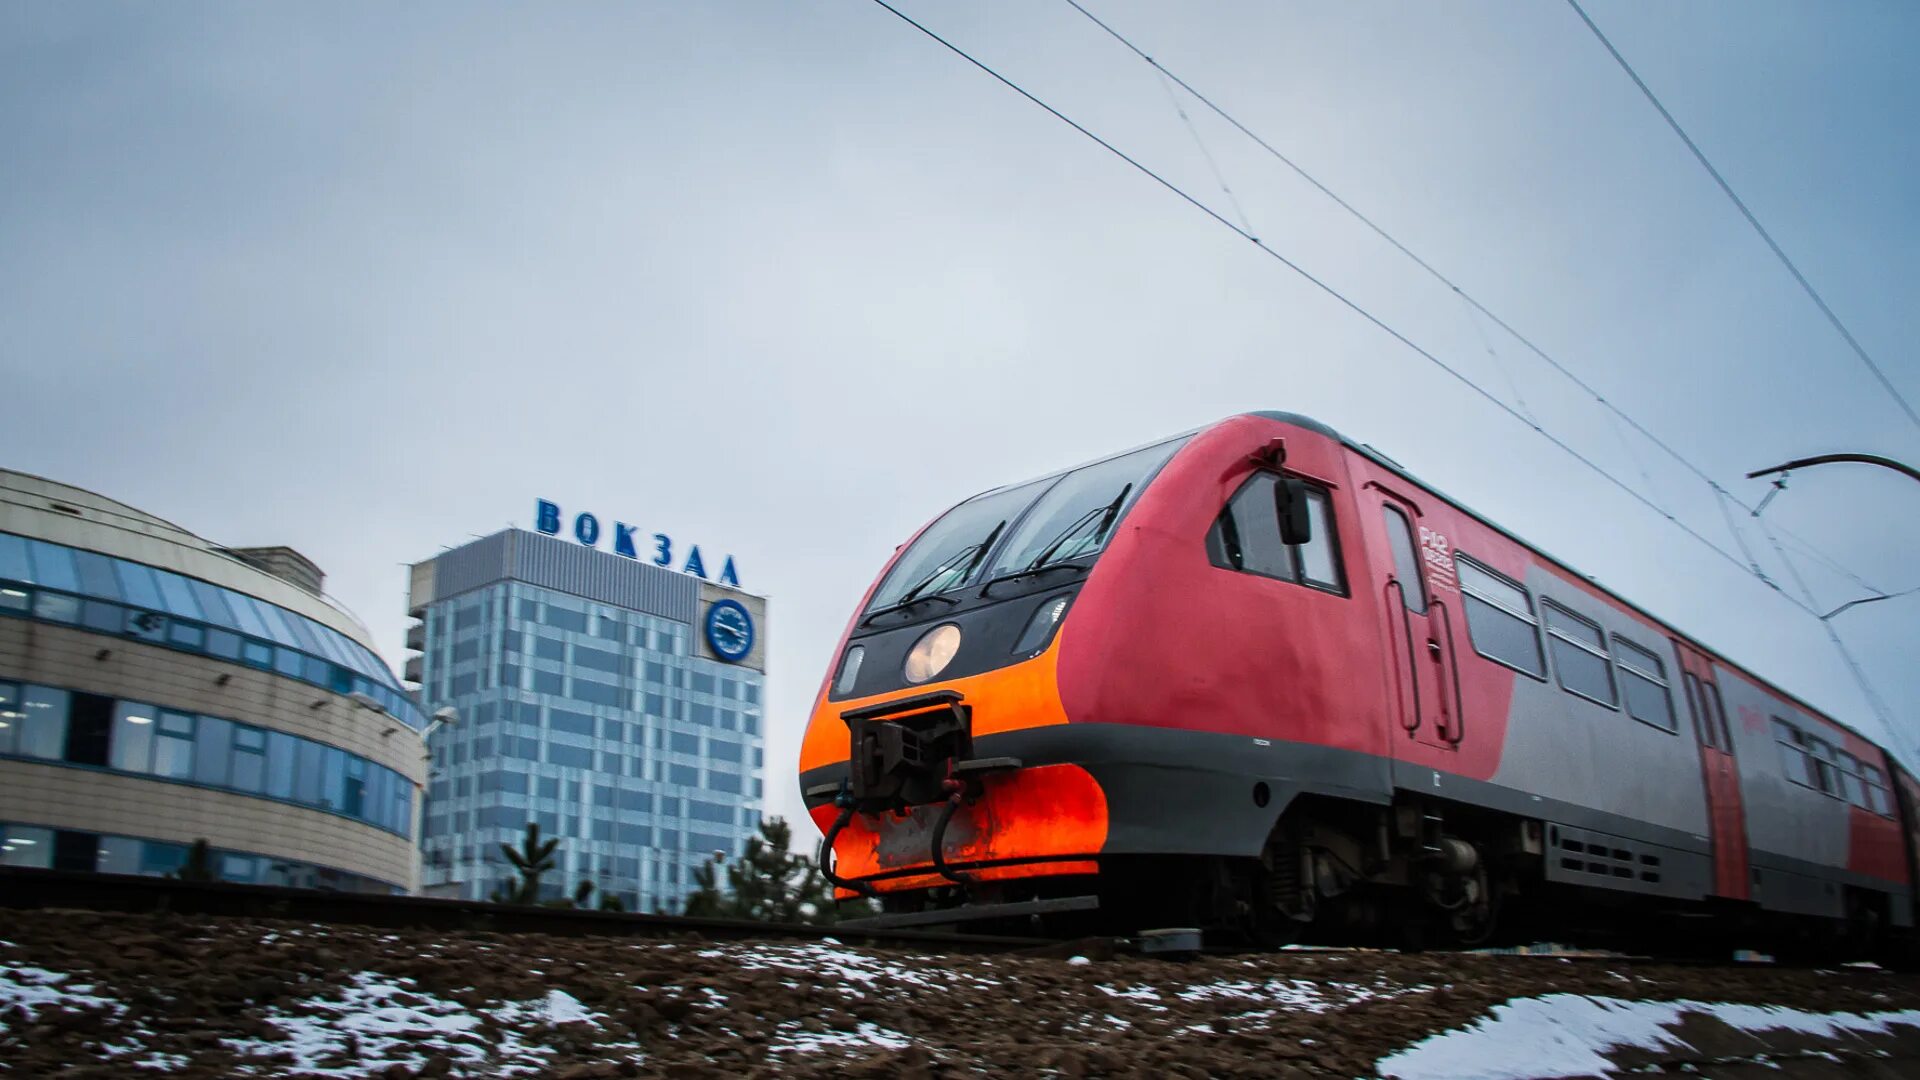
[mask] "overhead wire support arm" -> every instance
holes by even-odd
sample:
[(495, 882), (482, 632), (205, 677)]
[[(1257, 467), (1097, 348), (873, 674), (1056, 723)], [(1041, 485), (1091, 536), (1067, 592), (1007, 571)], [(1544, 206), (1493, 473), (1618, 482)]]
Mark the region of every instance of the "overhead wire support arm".
[(1841, 463), (1866, 464), (1888, 469), (1920, 482), (1920, 470), (1899, 461), (1884, 456), (1860, 453), (1841, 452), (1796, 459), (1779, 465), (1746, 473), (1747, 478), (1752, 479), (1774, 474), (1785, 474), (1793, 470), (1826, 464)]

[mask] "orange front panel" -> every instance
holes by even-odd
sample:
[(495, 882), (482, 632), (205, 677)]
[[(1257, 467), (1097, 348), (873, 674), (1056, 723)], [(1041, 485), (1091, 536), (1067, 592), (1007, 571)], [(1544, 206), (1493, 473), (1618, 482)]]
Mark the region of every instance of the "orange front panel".
[[(1107, 836), (1108, 810), (1104, 791), (1087, 771), (1072, 764), (1057, 764), (986, 776), (980, 799), (957, 810), (944, 836), (943, 854), (950, 866), (965, 866), (1021, 860), (1084, 859), (1101, 851)], [(932, 869), (932, 832), (945, 804), (917, 806), (904, 813), (856, 814), (838, 836), (833, 850), (838, 875), (860, 879)], [(840, 813), (832, 804), (813, 807), (812, 817), (824, 833)], [(883, 889), (906, 887), (906, 881), (875, 883)]]
[(849, 731), (840, 714), (855, 709), (940, 690), (961, 692), (972, 709), (971, 730), (976, 737), (1005, 731), (1067, 723), (1055, 677), (1062, 638), (1072, 629), (1064, 626), (1047, 651), (1030, 660), (963, 678), (935, 681), (893, 692), (831, 703), (821, 694), (804, 736), (798, 768), (803, 772), (850, 759)]

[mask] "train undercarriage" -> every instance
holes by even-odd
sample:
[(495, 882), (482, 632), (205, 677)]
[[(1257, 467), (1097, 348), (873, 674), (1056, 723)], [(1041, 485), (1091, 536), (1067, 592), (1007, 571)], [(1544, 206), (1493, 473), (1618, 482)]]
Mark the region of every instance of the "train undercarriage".
[(1060, 938), (1124, 937), (1162, 928), (1199, 928), (1209, 946), (1271, 948), (1292, 944), (1413, 950), (1521, 947), (1542, 943), (1660, 957), (1724, 960), (1742, 950), (1787, 961), (1821, 963), (1866, 960), (1911, 967), (1911, 935), (1891, 927), (1886, 894), (1848, 889), (1846, 919), (1775, 914), (1750, 903), (1658, 897), (1549, 880), (1553, 825), (1457, 804), (1408, 798), (1386, 807), (1307, 796), (1288, 807), (1259, 857), (1129, 855), (1100, 857), (1096, 874), (958, 883), (880, 897), (876, 925), (955, 925), (985, 933), (1034, 934)]

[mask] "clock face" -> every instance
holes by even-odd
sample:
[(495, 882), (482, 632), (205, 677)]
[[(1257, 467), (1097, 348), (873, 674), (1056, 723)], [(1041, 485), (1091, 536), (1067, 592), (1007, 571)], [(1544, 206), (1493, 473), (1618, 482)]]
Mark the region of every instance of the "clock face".
[(751, 617), (743, 605), (730, 599), (723, 599), (714, 602), (709, 608), (705, 624), (707, 642), (717, 657), (729, 662), (738, 662), (745, 659), (752, 649), (754, 638), (754, 629)]

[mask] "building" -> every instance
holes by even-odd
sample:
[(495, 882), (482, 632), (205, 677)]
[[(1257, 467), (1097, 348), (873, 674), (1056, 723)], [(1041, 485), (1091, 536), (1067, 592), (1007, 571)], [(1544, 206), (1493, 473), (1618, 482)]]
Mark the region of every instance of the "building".
[(520, 842), (530, 821), (559, 839), (558, 869), (542, 886), (555, 898), (587, 879), (632, 910), (677, 909), (690, 889), (693, 867), (720, 852), (735, 856), (758, 825), (763, 792), (764, 599), (634, 557), (588, 547), (599, 533), (576, 532), (582, 543), (510, 528), (413, 566), (410, 613), (422, 621), (410, 631), (408, 673), (430, 711), (452, 706), (459, 718), (431, 738), (433, 769), (423, 826), (423, 892), (481, 900), (514, 875), (499, 846)]
[(410, 892), (416, 887), (415, 794), (426, 777), (421, 713), (355, 618), (322, 596), (320, 569), (289, 548), (222, 549), (167, 521), (89, 491), (0, 469), (0, 864), (125, 873), (165, 873), (178, 868), (195, 840), (207, 840), (216, 874), (230, 880), (378, 892)]

